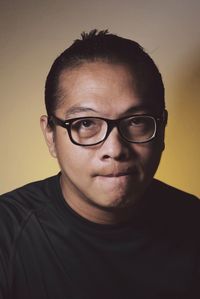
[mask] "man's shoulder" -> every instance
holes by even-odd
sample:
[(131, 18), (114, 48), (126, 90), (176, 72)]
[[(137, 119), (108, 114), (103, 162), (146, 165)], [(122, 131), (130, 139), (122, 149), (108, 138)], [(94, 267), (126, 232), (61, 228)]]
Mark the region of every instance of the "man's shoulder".
[(154, 179), (149, 191), (150, 196), (154, 199), (154, 208), (160, 216), (165, 221), (173, 226), (178, 224), (183, 227), (191, 228), (200, 229), (200, 200), (194, 195), (181, 190), (162, 182), (158, 180)]
[(58, 181), (58, 176), (54, 176), (40, 181), (30, 183), (0, 196), (0, 225), (1, 229), (0, 236), (0, 255), (2, 249), (5, 256), (12, 247), (23, 228), (28, 224), (30, 219), (38, 213), (39, 213), (45, 209), (50, 205), (52, 201), (52, 197), (54, 197), (53, 190)]
[(152, 191), (158, 196), (161, 196), (169, 200), (174, 200), (174, 202), (178, 202), (185, 204), (190, 203), (188, 204), (193, 203), (199, 205), (200, 205), (200, 201), (197, 196), (179, 189), (175, 187), (163, 182), (156, 179), (154, 179), (151, 187)]
[(19, 240), (23, 234), (24, 230), (28, 227), (31, 232), (34, 223), (38, 221), (38, 214), (45, 212), (49, 205), (51, 205), (53, 194), (53, 185), (55, 185), (58, 180), (57, 175), (43, 180), (31, 183), (7, 193), (0, 196), (0, 260), (3, 264), (5, 269), (7, 269), (10, 260), (15, 251), (17, 244), (19, 244)]
[(30, 183), (11, 191), (4, 194), (0, 195), (0, 215), (3, 213), (16, 214), (20, 213), (24, 216), (33, 211), (41, 208), (49, 202), (52, 195), (52, 191), (51, 189), (56, 183), (58, 179), (56, 175), (48, 178), (38, 181)]

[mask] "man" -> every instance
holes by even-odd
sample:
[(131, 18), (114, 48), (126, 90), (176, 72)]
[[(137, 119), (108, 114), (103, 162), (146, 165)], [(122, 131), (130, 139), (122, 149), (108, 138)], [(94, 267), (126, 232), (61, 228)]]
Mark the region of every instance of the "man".
[(47, 116), (41, 116), (41, 127), (51, 155), (57, 159), (61, 170), (59, 174), (45, 180), (33, 183), (1, 196), (0, 207), (0, 299), (24, 298), (73, 299), (118, 298), (122, 299), (137, 298), (200, 298), (200, 250), (199, 221), (200, 202), (193, 196), (153, 179), (164, 148), (164, 132), (167, 121), (164, 99), (164, 89), (160, 73), (152, 60), (136, 42), (110, 34), (106, 31), (98, 32), (94, 30), (78, 39), (55, 60), (48, 75), (45, 90), (45, 99)]

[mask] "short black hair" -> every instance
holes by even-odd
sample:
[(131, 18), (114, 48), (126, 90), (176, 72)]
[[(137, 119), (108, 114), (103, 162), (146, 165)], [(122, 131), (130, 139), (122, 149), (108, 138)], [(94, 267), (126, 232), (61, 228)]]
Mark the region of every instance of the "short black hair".
[(134, 77), (136, 86), (136, 91), (139, 96), (143, 98), (147, 98), (154, 106), (154, 110), (162, 112), (165, 108), (164, 91), (164, 87), (161, 75), (157, 67), (151, 58), (137, 42), (109, 33), (108, 30), (99, 31), (95, 29), (87, 33), (83, 32), (80, 39), (75, 40), (73, 44), (58, 56), (52, 65), (46, 80), (45, 89), (45, 102), (47, 113), (49, 116), (53, 114), (58, 106), (62, 94), (62, 90), (59, 90), (59, 79), (62, 72), (79, 66), (84, 63), (99, 61), (116, 64), (125, 64), (131, 71)]

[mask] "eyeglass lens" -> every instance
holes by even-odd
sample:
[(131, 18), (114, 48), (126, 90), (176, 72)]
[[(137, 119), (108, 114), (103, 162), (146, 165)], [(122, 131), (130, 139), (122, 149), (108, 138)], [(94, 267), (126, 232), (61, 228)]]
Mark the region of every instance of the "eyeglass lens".
[(87, 119), (82, 119), (76, 120), (72, 123), (71, 128), (71, 135), (74, 141), (75, 141), (80, 144), (93, 144), (98, 142), (104, 139), (105, 136), (107, 131), (107, 126), (108, 128), (106, 121), (96, 118), (85, 118)]

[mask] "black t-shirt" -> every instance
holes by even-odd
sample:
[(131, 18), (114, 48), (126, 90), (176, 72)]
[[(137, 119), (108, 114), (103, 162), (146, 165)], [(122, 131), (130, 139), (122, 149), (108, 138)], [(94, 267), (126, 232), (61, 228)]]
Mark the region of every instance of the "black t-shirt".
[(102, 225), (91, 222), (76, 214), (66, 203), (63, 197), (59, 183), (59, 175), (30, 184), (1, 196), (0, 203), (0, 299), (104, 299), (135, 299), (144, 298), (151, 299), (182, 298), (192, 299), (200, 297), (200, 201), (193, 196), (178, 190), (156, 180), (152, 182), (134, 213), (131, 221), (120, 225)]

